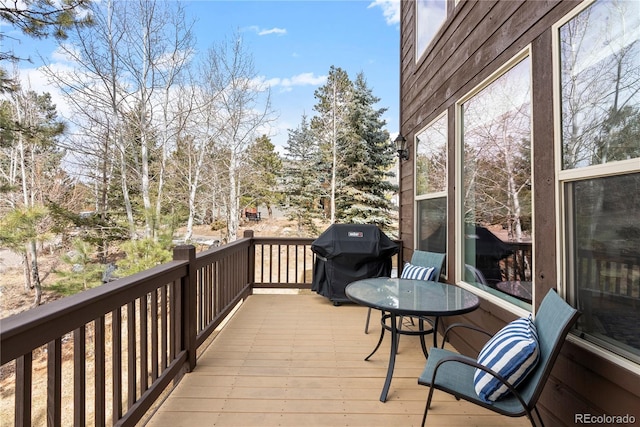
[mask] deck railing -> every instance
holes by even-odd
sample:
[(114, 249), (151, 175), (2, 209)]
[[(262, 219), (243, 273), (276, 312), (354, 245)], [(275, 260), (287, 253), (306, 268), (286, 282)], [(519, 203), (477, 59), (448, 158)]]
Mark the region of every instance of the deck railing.
[[(182, 371), (195, 366), (194, 345), (195, 329), (191, 329), (194, 315), (190, 302), (193, 294), (191, 264), (186, 255), (195, 255), (194, 249), (176, 248), (174, 261), (143, 272), (33, 309), (2, 320), (0, 336), (3, 377), (14, 375), (14, 426), (45, 425), (53, 426), (70, 425), (134, 425), (163, 391)], [(46, 372), (46, 378), (41, 378), (40, 372)]]
[(12, 402), (13, 411), (3, 408), (3, 421), (13, 414), (15, 426), (46, 425), (134, 425), (141, 420), (166, 389), (196, 365), (196, 351), (240, 301), (252, 293), (254, 288), (311, 288), (314, 255), (310, 247), (314, 239), (284, 238), (256, 238), (249, 232), (240, 240), (196, 254), (194, 246), (179, 246), (174, 251), (174, 260), (151, 269), (4, 319), (0, 323), (0, 377), (4, 383), (3, 400)]
[(500, 265), (503, 276), (503, 280), (508, 281), (512, 281), (516, 280), (521, 281), (532, 281), (532, 244), (530, 243), (509, 242), (508, 245), (511, 246), (513, 253), (502, 260), (501, 259)]

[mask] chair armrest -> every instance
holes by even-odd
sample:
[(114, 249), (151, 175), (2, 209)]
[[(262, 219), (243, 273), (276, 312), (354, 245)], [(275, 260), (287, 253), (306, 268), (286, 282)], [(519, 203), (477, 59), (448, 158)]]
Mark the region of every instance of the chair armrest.
[(489, 337), (493, 337), (491, 333), (479, 327), (472, 325), (464, 323), (453, 323), (446, 328), (443, 337), (442, 344), (442, 348), (444, 348), (444, 344), (448, 341), (448, 335), (449, 331), (455, 328), (461, 327), (485, 334)]
[(503, 376), (487, 367), (480, 364), (476, 361), (469, 358), (455, 355), (445, 357), (438, 361), (434, 369), (431, 382), (432, 388), (435, 384), (436, 377), (439, 369), (443, 364), (452, 362), (459, 363), (473, 367), (477, 369), (480, 369), (488, 373), (497, 379), (503, 384), (507, 386), (508, 390), (515, 396), (524, 409), (528, 408), (522, 397), (512, 384), (507, 381)]

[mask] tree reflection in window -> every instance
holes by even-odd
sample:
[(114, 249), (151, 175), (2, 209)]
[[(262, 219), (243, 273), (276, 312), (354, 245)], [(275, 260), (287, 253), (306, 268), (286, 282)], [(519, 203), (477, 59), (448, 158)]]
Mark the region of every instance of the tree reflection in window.
[(586, 5), (559, 25), (557, 33), (560, 59), (560, 80), (562, 169), (559, 174), (564, 194), (564, 240), (561, 247), (565, 248), (566, 286), (569, 300), (584, 312), (576, 328), (581, 337), (640, 364), (640, 312), (638, 308), (640, 299), (640, 227), (637, 220), (640, 209), (640, 200), (637, 196), (640, 189), (640, 1), (601, 0)]
[(488, 291), (526, 308), (530, 308), (531, 293), (511, 293), (505, 290), (514, 288), (532, 289), (532, 192), (531, 169), (531, 91), (530, 58), (523, 54), (523, 58), (518, 58), (509, 69), (490, 82), (461, 105), (463, 176), (463, 182), (464, 263), (480, 271), (489, 287)]
[(425, 195), (431, 193), (446, 191), (447, 177), (447, 169), (446, 165), (447, 159), (447, 118), (446, 114), (436, 120), (416, 135), (416, 196)]
[(598, 1), (559, 28), (561, 67), (562, 124), (562, 146), (563, 170), (640, 157), (640, 1)]
[(466, 223), (477, 223), (487, 226), (498, 226), (506, 229), (510, 240), (519, 241), (530, 240), (531, 234), (531, 122), (530, 62), (528, 56), (463, 104), (462, 109), (464, 160), (464, 217)]
[[(416, 199), (417, 219), (416, 223), (417, 245), (418, 249), (431, 252), (446, 253), (447, 217), (447, 199), (446, 195), (447, 181), (447, 161), (448, 117), (446, 112), (416, 134), (415, 152), (416, 166), (415, 176), (416, 182)], [(446, 274), (446, 267), (442, 272)]]

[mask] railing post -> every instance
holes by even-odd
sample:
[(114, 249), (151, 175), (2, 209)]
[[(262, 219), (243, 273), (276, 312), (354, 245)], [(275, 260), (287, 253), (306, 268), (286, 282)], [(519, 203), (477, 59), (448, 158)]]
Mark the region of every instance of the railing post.
[(187, 260), (189, 263), (187, 276), (182, 279), (181, 290), (181, 299), (182, 305), (181, 310), (182, 314), (181, 319), (182, 326), (183, 348), (187, 350), (188, 358), (188, 370), (191, 371), (196, 367), (196, 337), (197, 333), (196, 328), (196, 312), (197, 296), (196, 289), (197, 273), (195, 261), (196, 257), (195, 247), (192, 245), (181, 245), (174, 248), (173, 255), (174, 260)]
[(255, 281), (255, 245), (254, 234), (253, 230), (245, 230), (242, 237), (251, 239), (248, 250), (248, 277), (249, 291), (252, 295)]

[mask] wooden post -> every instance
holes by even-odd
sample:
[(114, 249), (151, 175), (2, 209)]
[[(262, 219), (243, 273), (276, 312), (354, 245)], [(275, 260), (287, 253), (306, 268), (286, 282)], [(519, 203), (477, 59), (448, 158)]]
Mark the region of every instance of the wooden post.
[(243, 236), (245, 238), (251, 239), (251, 241), (248, 250), (248, 254), (247, 258), (248, 262), (248, 269), (247, 273), (248, 275), (249, 293), (253, 295), (253, 289), (255, 281), (255, 249), (254, 234), (253, 230), (245, 230)]
[(197, 333), (196, 318), (196, 306), (197, 302), (196, 283), (197, 274), (195, 261), (196, 257), (195, 247), (192, 245), (181, 245), (174, 248), (173, 255), (173, 260), (186, 260), (189, 262), (187, 276), (182, 279), (181, 288), (181, 306), (182, 340), (183, 348), (187, 350), (188, 358), (188, 372), (192, 371), (196, 365), (196, 337)]

